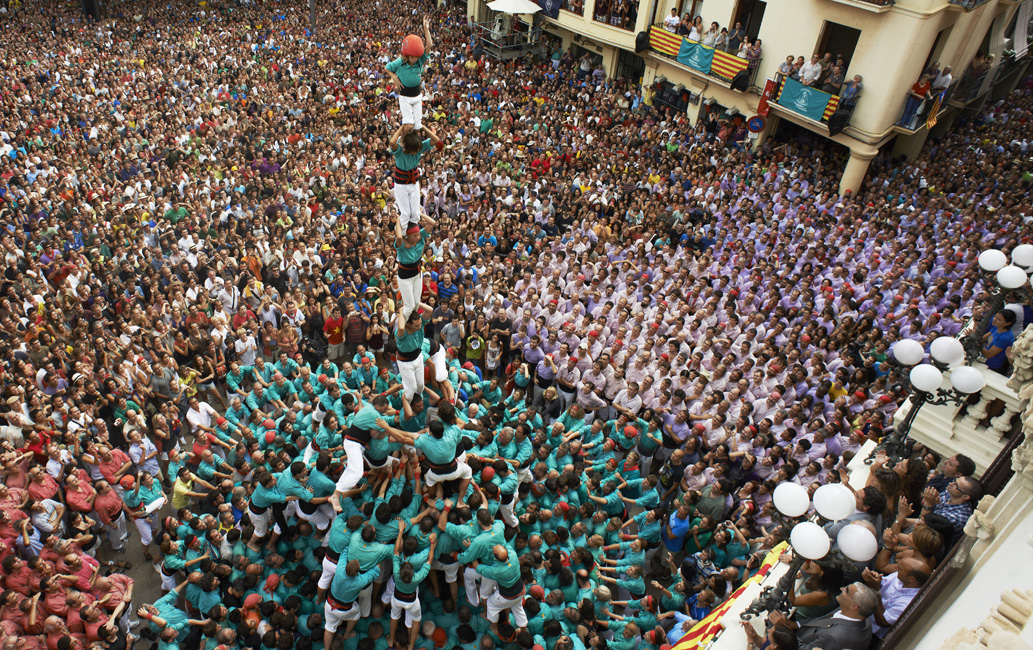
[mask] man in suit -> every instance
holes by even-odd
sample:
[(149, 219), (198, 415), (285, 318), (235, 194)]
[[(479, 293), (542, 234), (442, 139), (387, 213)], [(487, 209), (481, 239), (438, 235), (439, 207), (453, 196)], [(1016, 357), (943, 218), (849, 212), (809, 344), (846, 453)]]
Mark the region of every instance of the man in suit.
[(797, 630), (797, 638), (800, 650), (868, 650), (872, 637), (872, 627), (870, 618), (875, 612), (879, 604), (879, 595), (871, 588), (860, 582), (854, 582), (842, 588), (836, 599), (840, 609), (828, 615), (800, 624), (787, 618), (783, 613), (775, 611), (770, 614), (769, 621), (772, 625), (781, 624)]

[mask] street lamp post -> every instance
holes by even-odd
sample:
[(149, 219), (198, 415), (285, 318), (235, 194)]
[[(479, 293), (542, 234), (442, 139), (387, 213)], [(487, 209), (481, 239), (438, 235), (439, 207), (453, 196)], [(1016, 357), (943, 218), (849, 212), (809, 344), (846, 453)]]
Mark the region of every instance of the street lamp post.
[[(979, 392), (985, 384), (985, 379), (980, 371), (973, 367), (960, 365), (966, 358), (966, 347), (957, 339), (950, 337), (939, 337), (930, 346), (931, 363), (924, 363), (925, 353), (922, 344), (910, 339), (902, 339), (893, 345), (893, 355), (898, 364), (912, 367), (905, 382), (910, 392), (911, 407), (901, 424), (874, 449), (864, 462), (871, 464), (879, 451), (884, 450), (892, 460), (897, 461), (904, 457), (906, 440), (917, 415), (924, 405), (942, 406), (950, 403), (963, 404), (971, 394)], [(950, 389), (942, 389), (943, 376), (942, 369), (950, 369)]]

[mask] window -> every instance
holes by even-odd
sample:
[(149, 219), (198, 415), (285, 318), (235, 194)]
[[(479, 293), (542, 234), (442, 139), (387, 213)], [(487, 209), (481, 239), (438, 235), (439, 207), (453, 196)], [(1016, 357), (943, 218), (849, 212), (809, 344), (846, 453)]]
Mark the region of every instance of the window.
[(580, 16), (584, 16), (584, 0), (567, 0), (561, 5), (561, 9), (565, 10)]
[(599, 22), (615, 27), (631, 31), (635, 29), (639, 4), (638, 0), (595, 0), (594, 19)]
[(751, 41), (757, 38), (759, 34), (764, 13), (766, 9), (766, 2), (759, 0), (740, 0), (738, 5), (734, 14), (733, 26), (737, 23), (742, 25)]
[(818, 44), (813, 53), (823, 57), (826, 53), (830, 54), (833, 62), (838, 62), (842, 59), (841, 67), (845, 71), (847, 70), (857, 45), (861, 32), (857, 29), (829, 21), (825, 21)]
[(930, 68), (934, 63), (939, 62), (945, 46), (952, 30), (953, 24), (939, 31), (922, 70)]

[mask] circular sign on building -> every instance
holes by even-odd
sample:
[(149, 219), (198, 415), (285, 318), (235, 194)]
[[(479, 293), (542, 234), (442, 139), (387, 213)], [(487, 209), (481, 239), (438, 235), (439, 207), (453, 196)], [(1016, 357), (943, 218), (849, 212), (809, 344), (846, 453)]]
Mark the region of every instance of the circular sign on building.
[(765, 118), (756, 114), (747, 121), (747, 127), (750, 132), (757, 133), (763, 130), (766, 124)]

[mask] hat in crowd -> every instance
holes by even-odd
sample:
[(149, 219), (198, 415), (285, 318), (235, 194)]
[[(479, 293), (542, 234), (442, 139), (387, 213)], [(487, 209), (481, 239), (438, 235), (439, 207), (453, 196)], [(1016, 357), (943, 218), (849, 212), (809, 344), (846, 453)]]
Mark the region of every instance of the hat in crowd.
[(494, 468), (490, 466), (487, 466), (482, 469), (481, 478), (482, 482), (486, 482), (491, 480), (495, 476), (495, 472)]
[(854, 392), (854, 397), (861, 400), (865, 399), (865, 395), (863, 391), (859, 390), (858, 390)]
[(135, 478), (130, 475), (126, 475), (121, 478), (119, 482), (122, 488), (127, 490), (132, 489), (135, 484)]
[(263, 423), (264, 428), (268, 430), (275, 430), (276, 426), (275, 421), (271, 419), (266, 419)]
[(540, 585), (534, 585), (527, 591), (531, 596), (538, 600), (544, 600), (545, 596), (544, 588)]
[(229, 421), (224, 417), (221, 416), (216, 419), (216, 424), (220, 426), (225, 424)]
[(446, 630), (440, 627), (436, 627), (432, 635), (432, 639), (434, 642), (436, 648), (443, 648), (446, 644), (448, 640), (448, 636)]
[(771, 397), (776, 400), (781, 398), (781, 394), (777, 391), (772, 391), (770, 394)]

